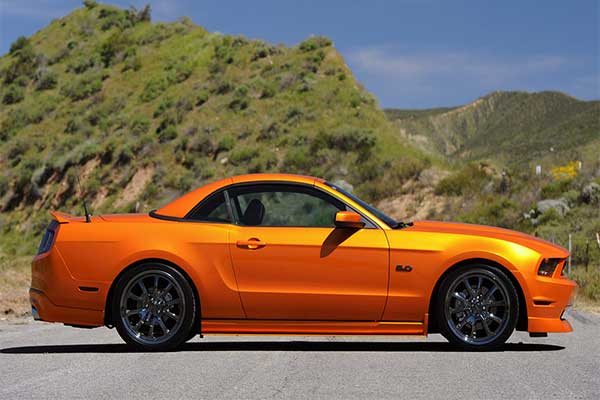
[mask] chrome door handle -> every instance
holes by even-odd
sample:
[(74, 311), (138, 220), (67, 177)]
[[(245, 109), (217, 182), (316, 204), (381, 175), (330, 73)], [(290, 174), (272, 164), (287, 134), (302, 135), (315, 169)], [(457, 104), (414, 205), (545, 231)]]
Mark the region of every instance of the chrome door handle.
[(251, 238), (247, 240), (239, 240), (236, 242), (236, 246), (239, 247), (246, 248), (251, 250), (255, 250), (266, 246), (266, 243), (256, 238)]

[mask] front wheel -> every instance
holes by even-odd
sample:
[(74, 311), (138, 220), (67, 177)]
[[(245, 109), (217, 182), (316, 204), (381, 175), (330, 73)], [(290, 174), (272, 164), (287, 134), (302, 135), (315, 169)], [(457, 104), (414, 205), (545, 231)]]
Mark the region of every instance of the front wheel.
[(442, 335), (452, 343), (462, 348), (472, 350), (487, 350), (496, 348), (504, 344), (515, 329), (519, 309), (517, 292), (511, 281), (501, 269), (487, 265), (472, 265), (452, 272), (445, 278), (440, 287), (440, 295), (436, 315)]
[(162, 351), (173, 350), (184, 342), (189, 337), (196, 312), (193, 291), (188, 281), (179, 271), (172, 267), (161, 263), (149, 263), (138, 265), (127, 271), (119, 280), (116, 286), (112, 312), (114, 323), (120, 336), (129, 344), (139, 349), (151, 351)]

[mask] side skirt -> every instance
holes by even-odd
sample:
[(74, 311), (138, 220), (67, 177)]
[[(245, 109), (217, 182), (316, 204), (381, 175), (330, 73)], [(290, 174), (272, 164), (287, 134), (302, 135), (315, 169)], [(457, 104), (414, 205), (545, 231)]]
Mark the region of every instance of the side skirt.
[(202, 324), (202, 335), (219, 334), (262, 335), (276, 334), (281, 335), (426, 335), (426, 325), (422, 322), (409, 322), (383, 321), (379, 322), (311, 321), (267, 320), (219, 320), (203, 319)]

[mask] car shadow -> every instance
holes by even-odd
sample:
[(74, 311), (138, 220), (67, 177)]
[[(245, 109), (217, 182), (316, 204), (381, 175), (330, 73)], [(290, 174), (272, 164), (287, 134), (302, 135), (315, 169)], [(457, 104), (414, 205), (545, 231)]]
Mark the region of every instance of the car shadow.
[[(186, 343), (174, 351), (181, 352), (234, 352), (247, 351), (252, 352), (275, 351), (326, 352), (462, 352), (466, 351), (446, 342), (341, 342), (319, 341), (243, 341), (239, 342), (228, 341), (224, 342), (198, 342)], [(73, 345), (48, 345), (13, 347), (0, 349), (0, 353), (7, 354), (59, 354), (82, 353), (127, 353), (144, 352), (122, 344), (75, 344)], [(491, 350), (493, 352), (526, 352), (557, 351), (564, 350), (563, 346), (547, 344), (525, 343), (508, 343), (499, 349)]]

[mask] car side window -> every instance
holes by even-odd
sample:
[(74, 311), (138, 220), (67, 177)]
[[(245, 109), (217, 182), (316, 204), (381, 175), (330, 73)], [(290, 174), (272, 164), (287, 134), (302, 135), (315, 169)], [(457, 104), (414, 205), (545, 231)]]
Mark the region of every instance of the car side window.
[(291, 185), (275, 185), (264, 184), (260, 185), (243, 186), (230, 191), (234, 209), (237, 213), (239, 224), (249, 226), (280, 226), (303, 227), (333, 227), (336, 212), (347, 209), (343, 203), (332, 197), (313, 189), (307, 187)]
[(223, 190), (210, 196), (205, 201), (201, 202), (197, 208), (193, 210), (188, 217), (189, 220), (212, 222), (229, 223), (231, 222), (227, 207)]

